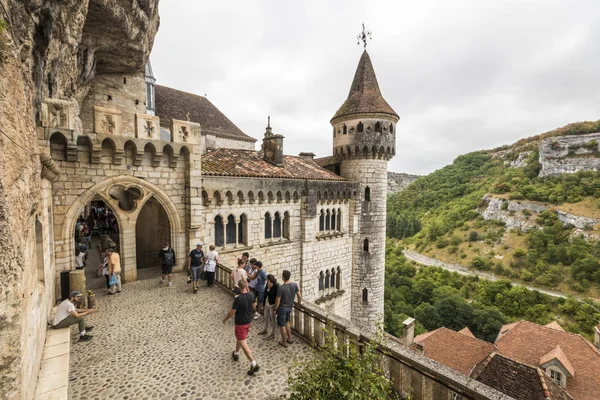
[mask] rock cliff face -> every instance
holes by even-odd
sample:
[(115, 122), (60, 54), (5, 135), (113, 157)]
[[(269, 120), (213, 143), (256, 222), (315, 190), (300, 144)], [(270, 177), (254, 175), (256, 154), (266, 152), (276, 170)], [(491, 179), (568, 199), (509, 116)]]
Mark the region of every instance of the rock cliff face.
[(26, 339), (32, 330), (33, 320), (46, 319), (48, 309), (35, 314), (29, 306), (30, 294), (38, 289), (29, 277), (37, 274), (29, 253), (36, 219), (40, 212), (42, 187), (40, 162), (36, 129), (42, 115), (41, 102), (47, 98), (71, 101), (77, 105), (81, 103), (96, 75), (112, 73), (130, 73), (142, 71), (151, 49), (158, 26), (158, 0), (64, 0), (59, 2), (47, 0), (0, 0), (0, 18), (6, 27), (0, 31), (0, 175), (0, 284), (0, 397), (11, 399), (32, 399), (37, 372), (36, 355), (39, 351), (39, 342), (34, 349), (30, 347), (31, 340)]
[(542, 177), (564, 173), (573, 173), (578, 171), (587, 170), (600, 171), (600, 133), (593, 133), (591, 134), (555, 137), (541, 141), (538, 146), (539, 150), (539, 160), (542, 166), (539, 176)]
[(402, 173), (388, 172), (387, 183), (388, 181), (387, 194), (389, 195), (393, 194), (399, 191), (404, 189), (417, 179), (420, 177), (417, 175), (413, 175)]

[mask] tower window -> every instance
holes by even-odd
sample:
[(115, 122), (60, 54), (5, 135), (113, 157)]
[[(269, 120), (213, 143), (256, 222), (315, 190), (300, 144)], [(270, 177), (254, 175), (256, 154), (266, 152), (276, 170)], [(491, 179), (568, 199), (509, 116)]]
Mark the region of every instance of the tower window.
[(344, 123), (342, 130), (344, 131), (342, 132), (344, 135), (347, 134), (347, 127)]
[(369, 252), (369, 241), (368, 239), (364, 239), (363, 244), (363, 251), (365, 252)]
[(378, 121), (375, 125), (375, 132), (380, 133), (382, 132), (382, 124), (379, 122)]
[(362, 292), (362, 300), (364, 303), (368, 303), (368, 292), (367, 288), (364, 288)]
[(358, 126), (357, 124), (357, 132), (359, 133), (363, 133), (364, 131), (364, 124), (362, 122), (359, 122)]
[(394, 129), (393, 124), (390, 124), (390, 125), (389, 129), (390, 133), (394, 133)]
[(364, 199), (365, 201), (369, 201), (371, 200), (370, 197), (370, 187), (367, 186), (365, 189), (364, 195)]

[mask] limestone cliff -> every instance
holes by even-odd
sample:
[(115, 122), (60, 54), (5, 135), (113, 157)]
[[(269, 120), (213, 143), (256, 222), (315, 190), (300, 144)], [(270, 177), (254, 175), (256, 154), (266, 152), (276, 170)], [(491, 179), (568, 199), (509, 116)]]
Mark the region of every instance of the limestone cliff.
[(0, 0), (0, 33), (0, 177), (0, 284), (2, 288), (0, 299), (0, 397), (10, 399), (28, 399), (33, 396), (38, 348), (32, 349), (26, 339), (34, 319), (47, 318), (46, 312), (32, 316), (29, 297), (34, 290), (28, 277), (36, 273), (30, 264), (31, 255), (27, 254), (34, 228), (35, 214), (39, 211), (42, 186), (40, 173), (41, 169), (36, 131), (41, 115), (41, 104), (44, 99), (49, 98), (73, 101), (77, 105), (83, 100), (91, 83), (97, 74), (130, 73), (142, 70), (150, 52), (158, 25), (158, 0), (65, 0), (61, 1), (41, 0)]
[(388, 175), (387, 179), (388, 183), (387, 190), (387, 194), (390, 195), (404, 189), (414, 181), (419, 178), (419, 175), (412, 175), (404, 173), (389, 172), (388, 170)]

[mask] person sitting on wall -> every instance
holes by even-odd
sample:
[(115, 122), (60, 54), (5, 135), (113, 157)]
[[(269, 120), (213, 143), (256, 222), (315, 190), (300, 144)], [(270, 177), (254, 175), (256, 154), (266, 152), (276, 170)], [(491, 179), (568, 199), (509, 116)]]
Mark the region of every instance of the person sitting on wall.
[(52, 323), (52, 328), (57, 329), (66, 328), (77, 323), (79, 330), (79, 341), (88, 341), (92, 339), (91, 335), (87, 334), (87, 332), (92, 330), (94, 326), (85, 326), (85, 321), (84, 316), (97, 311), (96, 309), (78, 310), (73, 303), (80, 300), (82, 296), (81, 292), (77, 291), (73, 291), (70, 295), (68, 299), (64, 300), (58, 307)]

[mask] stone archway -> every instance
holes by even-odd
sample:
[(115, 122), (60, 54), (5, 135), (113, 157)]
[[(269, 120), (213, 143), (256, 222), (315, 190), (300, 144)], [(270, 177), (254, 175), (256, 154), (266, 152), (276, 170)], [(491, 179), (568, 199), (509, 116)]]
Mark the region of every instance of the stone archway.
[[(157, 186), (137, 177), (127, 176), (120, 176), (106, 179), (90, 188), (80, 195), (69, 208), (62, 221), (62, 225), (57, 225), (56, 245), (66, 250), (57, 256), (57, 270), (68, 270), (74, 263), (74, 253), (67, 250), (74, 249), (74, 239), (72, 235), (80, 210), (94, 198), (98, 198), (108, 203), (114, 211), (120, 228), (122, 270), (125, 281), (137, 280), (136, 242), (136, 222), (141, 211), (149, 199), (153, 198), (162, 208), (166, 214), (169, 223), (171, 244), (177, 255), (186, 253), (186, 245), (185, 234), (178, 208), (167, 194)], [(177, 266), (183, 265), (183, 258), (178, 257)], [(129, 197), (125, 199), (122, 197), (125, 193)]]
[(158, 253), (165, 243), (171, 243), (171, 231), (168, 217), (166, 211), (158, 201), (152, 196), (146, 202), (140, 211), (136, 223), (136, 260), (138, 269), (157, 267), (161, 265), (161, 261), (158, 257)]

